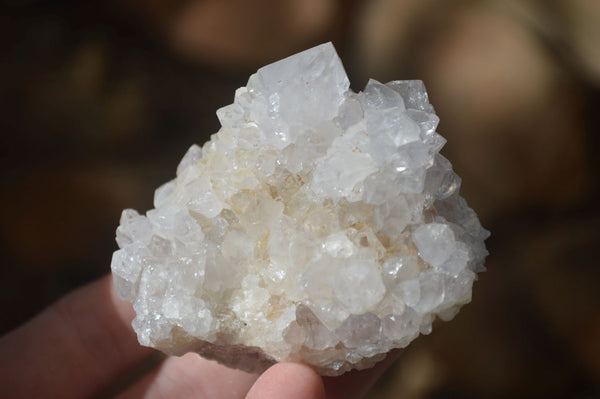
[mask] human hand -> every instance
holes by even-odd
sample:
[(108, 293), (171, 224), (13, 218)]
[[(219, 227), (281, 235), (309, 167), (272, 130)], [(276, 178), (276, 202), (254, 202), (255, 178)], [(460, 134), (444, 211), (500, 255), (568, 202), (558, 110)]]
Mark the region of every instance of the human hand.
[[(140, 346), (130, 324), (134, 314), (131, 304), (118, 298), (114, 290), (111, 276), (107, 276), (65, 296), (26, 324), (0, 338), (0, 383), (3, 398), (71, 398), (94, 397), (113, 390), (122, 383), (123, 377), (153, 353), (152, 349)], [(399, 352), (394, 352), (374, 368), (358, 372), (354, 370), (339, 377), (321, 377), (306, 365), (295, 363), (277, 363), (259, 376), (228, 368), (191, 352), (180, 357), (168, 357), (157, 367), (117, 394), (117, 398), (168, 398), (263, 399), (280, 398), (293, 399), (342, 398), (361, 398), (397, 356)]]

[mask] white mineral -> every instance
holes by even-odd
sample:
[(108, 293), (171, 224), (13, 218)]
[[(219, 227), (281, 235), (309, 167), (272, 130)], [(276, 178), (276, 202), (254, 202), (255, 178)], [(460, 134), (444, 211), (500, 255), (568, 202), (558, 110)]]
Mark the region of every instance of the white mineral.
[(439, 151), (446, 141), (435, 132), (438, 121), (421, 81), (396, 81), (385, 84), (370, 80), (363, 92), (354, 93), (334, 48), (329, 42), (259, 69), (235, 95), (234, 103), (216, 111), (222, 127), (202, 148), (193, 145), (179, 164), (176, 178), (155, 190), (154, 208), (143, 216), (132, 210), (124, 210), (117, 232), (118, 251), (114, 253), (111, 265), (118, 294), (133, 303), (137, 315), (132, 323), (141, 344), (177, 355), (193, 350), (231, 366), (258, 372), (276, 361), (300, 361), (311, 365), (323, 375), (339, 375), (351, 369), (368, 369), (394, 348), (406, 347), (420, 333), (429, 334), (435, 315), (447, 321), (471, 298), (471, 288), (477, 272), (484, 270), (486, 230), (481, 227), (476, 215), (459, 195), (460, 180)]

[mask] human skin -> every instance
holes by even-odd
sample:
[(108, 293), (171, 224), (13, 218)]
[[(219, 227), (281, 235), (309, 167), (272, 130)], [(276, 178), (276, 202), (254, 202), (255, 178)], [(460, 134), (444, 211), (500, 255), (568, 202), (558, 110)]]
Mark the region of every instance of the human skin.
[[(113, 288), (112, 277), (108, 275), (68, 294), (25, 324), (0, 338), (0, 384), (3, 398), (74, 398), (95, 397), (101, 393), (109, 391), (129, 372), (150, 356), (155, 351), (139, 345), (130, 323), (135, 314), (130, 303), (119, 298)], [(315, 399), (361, 398), (398, 355), (400, 351), (394, 351), (383, 361), (370, 370), (349, 372), (339, 377), (321, 377), (307, 365), (296, 363), (277, 363), (260, 375), (231, 369), (193, 353), (178, 357), (168, 357), (155, 368), (119, 392), (116, 398), (206, 398), (215, 399), (260, 398)]]

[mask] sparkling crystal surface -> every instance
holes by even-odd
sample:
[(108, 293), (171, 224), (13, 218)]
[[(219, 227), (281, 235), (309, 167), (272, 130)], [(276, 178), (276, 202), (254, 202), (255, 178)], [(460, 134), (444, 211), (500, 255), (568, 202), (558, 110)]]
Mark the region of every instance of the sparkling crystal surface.
[(471, 298), (471, 288), (477, 273), (484, 269), (486, 231), (459, 194), (460, 180), (453, 172), (449, 161), (438, 153), (445, 141), (436, 131), (438, 121), (421, 81), (396, 81), (385, 84), (370, 79), (363, 92), (354, 93), (334, 47), (329, 42), (262, 68), (235, 95), (234, 103), (216, 111), (222, 127), (202, 148), (193, 144), (177, 168), (177, 177), (155, 190), (154, 208), (144, 215), (125, 209), (116, 233), (119, 250), (114, 253), (111, 265), (118, 294), (133, 303), (137, 315), (132, 323), (141, 344), (179, 355), (191, 350), (233, 367), (257, 372), (280, 360), (307, 362), (324, 375), (339, 375), (353, 368), (364, 369), (382, 359), (389, 350), (406, 346), (420, 333), (429, 333), (435, 315), (447, 321)]

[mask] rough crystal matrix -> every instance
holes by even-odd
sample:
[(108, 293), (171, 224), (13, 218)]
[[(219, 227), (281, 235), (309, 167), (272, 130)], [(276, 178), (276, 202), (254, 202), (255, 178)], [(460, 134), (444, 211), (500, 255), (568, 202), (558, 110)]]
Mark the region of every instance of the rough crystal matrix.
[(176, 178), (155, 190), (154, 208), (143, 216), (132, 210), (124, 210), (117, 232), (118, 251), (113, 254), (112, 267), (117, 293), (134, 304), (137, 315), (132, 324), (142, 344), (176, 355), (192, 350), (233, 367), (257, 372), (279, 360), (300, 361), (311, 365), (323, 375), (339, 375), (351, 369), (371, 367), (392, 349), (406, 346), (420, 333), (429, 334), (434, 317), (450, 320), (471, 297), (472, 285), (487, 253), (483, 241), (488, 235), (459, 193), (460, 179), (439, 151), (446, 141), (435, 132), (438, 121), (421, 81), (395, 81), (385, 84), (370, 80), (363, 92), (354, 93), (332, 43), (324, 44), (259, 69), (235, 95), (234, 103), (216, 111), (222, 127), (202, 148), (193, 145), (179, 164)]

